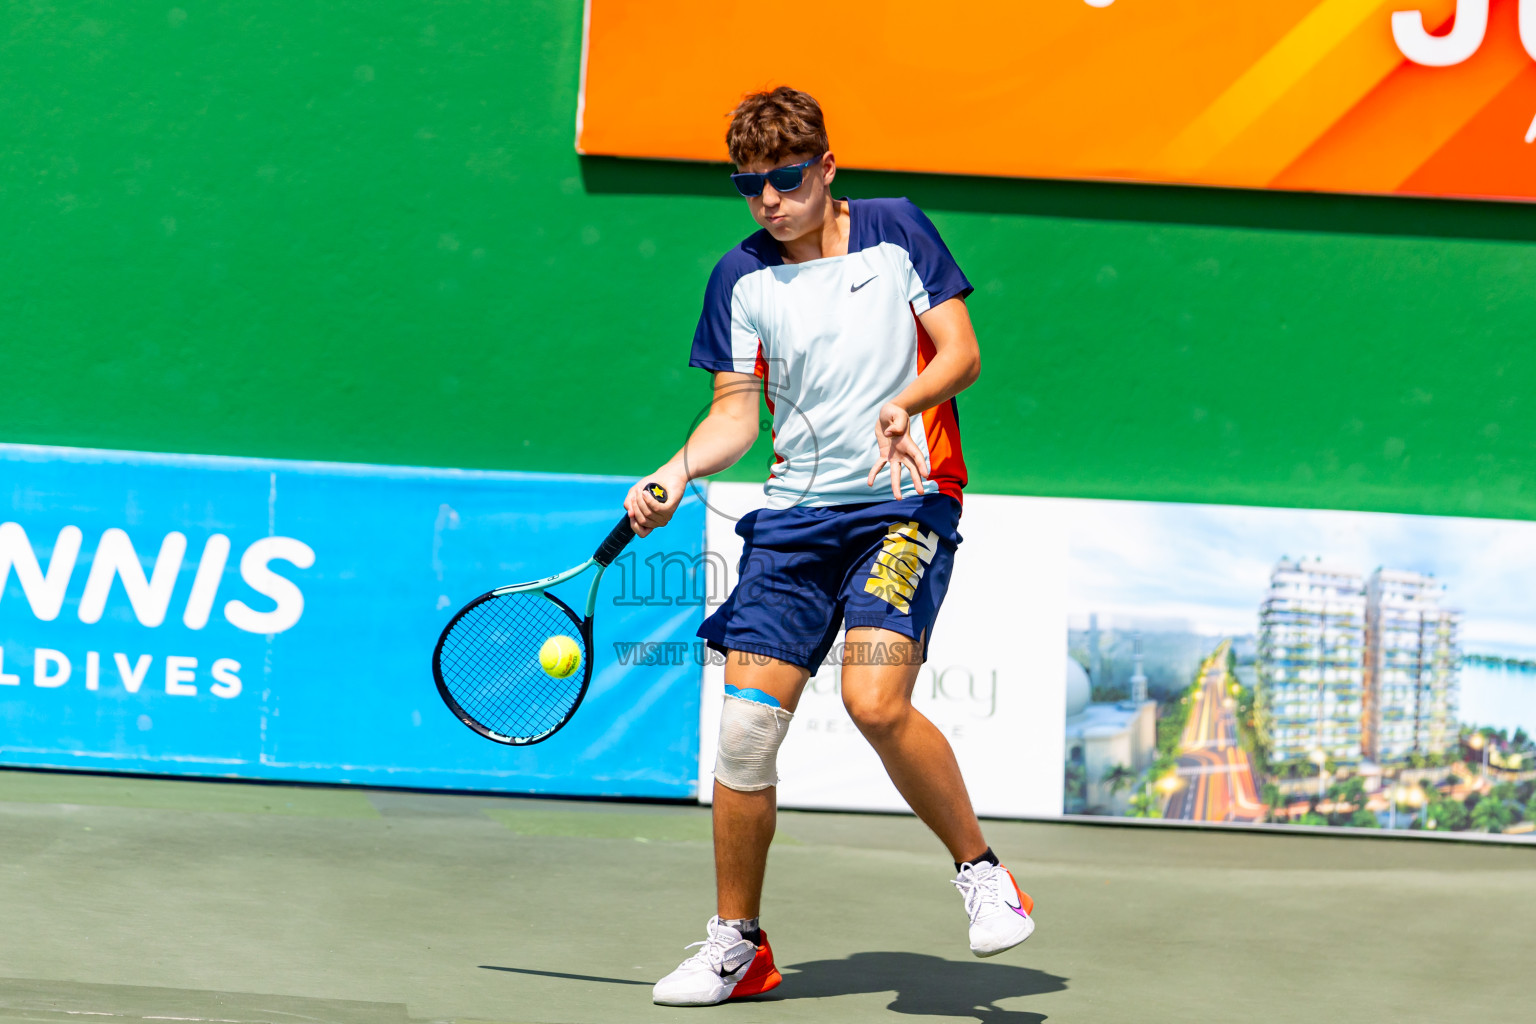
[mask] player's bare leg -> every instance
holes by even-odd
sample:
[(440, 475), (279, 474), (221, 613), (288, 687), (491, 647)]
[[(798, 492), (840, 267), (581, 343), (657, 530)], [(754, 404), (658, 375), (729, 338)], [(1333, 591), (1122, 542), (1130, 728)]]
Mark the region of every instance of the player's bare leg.
[[(696, 944), (703, 947), (653, 987), (653, 1001), (665, 1005), (713, 1005), (730, 999), (755, 995), (775, 988), (781, 980), (766, 933), (757, 923), (767, 856), (776, 825), (776, 786), (738, 791), (715, 781), (713, 813), (718, 912), (706, 925), (706, 940)], [(761, 694), (739, 700), (763, 708), (761, 693), (778, 703), (772, 714), (792, 713), (810, 673), (806, 670), (775, 659), (732, 652), (726, 664), (726, 685)], [(740, 771), (743, 765), (737, 760), (731, 770)], [(717, 774), (725, 770), (717, 764)]]
[[(713, 827), (717, 884), (717, 913), (723, 919), (744, 919), (758, 917), (768, 850), (776, 828), (776, 787), (743, 793), (714, 782)], [(743, 689), (759, 689), (776, 699), (784, 709), (793, 713), (809, 675), (807, 670), (786, 662), (732, 651), (726, 663), (726, 684)]]
[(911, 699), (921, 664), (921, 645), (894, 631), (865, 627), (847, 631), (848, 651), (857, 652), (859, 644), (883, 644), (893, 656), (879, 659), (887, 664), (862, 664), (857, 656), (845, 659), (841, 683), (844, 703), (858, 728), (875, 749), (894, 784), (917, 816), (935, 832), (960, 868), (954, 883), (962, 894), (970, 924), (970, 947), (977, 956), (992, 956), (1025, 941), (1034, 930), (1033, 901), (1017, 885), (1011, 873), (999, 864), (984, 839), (954, 753), (941, 731), (912, 706)]
[(917, 816), (939, 837), (957, 863), (979, 858), (987, 848), (954, 753), (944, 735), (911, 702), (922, 659), (920, 645), (895, 631), (864, 627), (847, 631), (847, 647), (852, 651), (863, 645), (884, 644), (891, 657), (879, 659), (897, 664), (857, 664), (858, 658), (846, 658), (841, 677), (842, 698), (852, 720), (880, 757), (893, 783)]

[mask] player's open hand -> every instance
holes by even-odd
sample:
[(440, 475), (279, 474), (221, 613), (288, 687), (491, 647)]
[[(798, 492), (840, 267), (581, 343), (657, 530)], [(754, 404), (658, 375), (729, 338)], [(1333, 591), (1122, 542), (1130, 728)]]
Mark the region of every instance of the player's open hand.
[(910, 418), (905, 409), (894, 403), (887, 403), (880, 409), (876, 431), (880, 457), (868, 475), (867, 484), (873, 487), (882, 469), (888, 467), (893, 498), (901, 499), (901, 472), (904, 467), (910, 474), (919, 493), (926, 493), (925, 482), (929, 472), (929, 463), (910, 437)]
[[(634, 483), (625, 499), (624, 507), (629, 516), (631, 526), (638, 537), (645, 537), (654, 529), (664, 526), (668, 523), (681, 500), (687, 485), (687, 479), (683, 474), (673, 471), (668, 467), (664, 467)], [(667, 495), (665, 502), (659, 501), (646, 485), (653, 483), (661, 484)]]

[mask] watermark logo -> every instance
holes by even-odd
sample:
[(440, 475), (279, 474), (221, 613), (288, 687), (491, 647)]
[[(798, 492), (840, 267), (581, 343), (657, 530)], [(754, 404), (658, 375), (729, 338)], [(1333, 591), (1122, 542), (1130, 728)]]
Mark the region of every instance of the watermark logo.
[(804, 484), (786, 495), (789, 505), (797, 505), (812, 493), (820, 466), (821, 450), (815, 425), (803, 409), (790, 398), (790, 376), (783, 360), (759, 357), (757, 376), (750, 379), (732, 379), (718, 386), (710, 402), (699, 411), (690, 423), (682, 452), (685, 468), (690, 479), (689, 488), (710, 511), (734, 522), (741, 518), (711, 504), (704, 489), (694, 477), (694, 465), (689, 462), (694, 433), (718, 404), (749, 398), (755, 403), (760, 392), (772, 416), (759, 420), (759, 430), (791, 433), (797, 438), (797, 450), (784, 457), (776, 446), (769, 467), (769, 478), (804, 478)]

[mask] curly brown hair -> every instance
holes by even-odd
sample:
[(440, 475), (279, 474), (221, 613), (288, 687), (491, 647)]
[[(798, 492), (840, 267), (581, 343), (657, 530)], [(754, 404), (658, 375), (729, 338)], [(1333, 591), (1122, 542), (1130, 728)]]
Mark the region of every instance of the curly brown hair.
[(759, 161), (777, 162), (792, 155), (818, 156), (830, 149), (822, 111), (816, 100), (807, 93), (785, 86), (780, 86), (768, 91), (746, 95), (733, 112), (726, 138), (730, 158), (738, 167)]

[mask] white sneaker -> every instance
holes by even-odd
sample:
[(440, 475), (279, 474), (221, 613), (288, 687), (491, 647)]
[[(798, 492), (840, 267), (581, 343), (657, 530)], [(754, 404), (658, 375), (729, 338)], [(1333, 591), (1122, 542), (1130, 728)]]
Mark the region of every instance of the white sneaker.
[(783, 978), (775, 967), (766, 932), (762, 933), (758, 946), (743, 938), (738, 930), (714, 917), (707, 924), (707, 940), (689, 945), (703, 947), (653, 987), (653, 1002), (660, 1005), (681, 1006), (712, 1005), (769, 991), (779, 985)]
[(1025, 941), (1033, 932), (1035, 925), (1030, 915), (1033, 909), (1033, 900), (1020, 889), (1010, 872), (1002, 866), (984, 863), (963, 865), (958, 876), (952, 882), (963, 896), (965, 908), (970, 920), (969, 937), (971, 950), (978, 957), (993, 956)]

